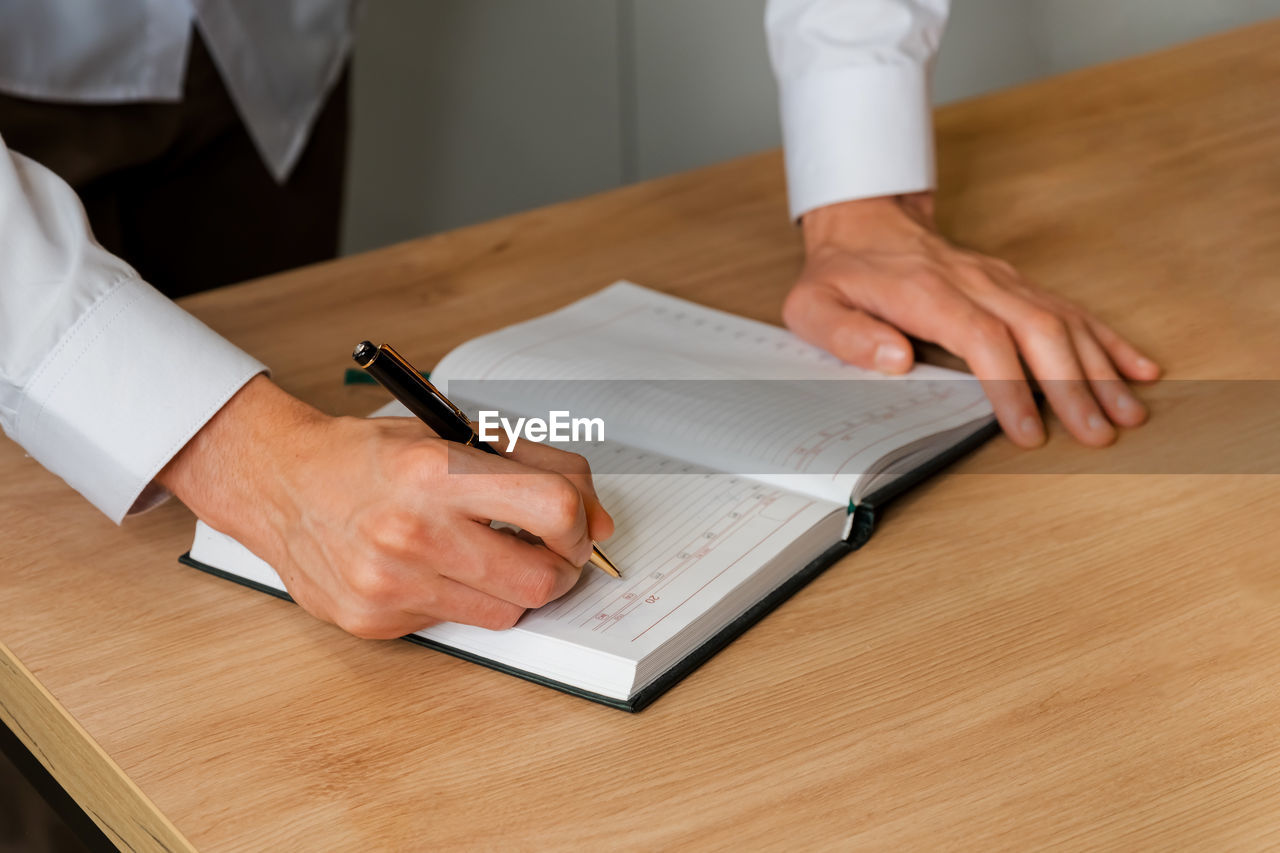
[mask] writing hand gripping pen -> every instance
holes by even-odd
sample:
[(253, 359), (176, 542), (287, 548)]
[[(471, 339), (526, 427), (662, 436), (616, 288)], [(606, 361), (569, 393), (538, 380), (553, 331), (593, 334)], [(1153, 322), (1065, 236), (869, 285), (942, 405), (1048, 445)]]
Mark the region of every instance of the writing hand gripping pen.
[[(480, 439), (473, 429), (467, 416), (393, 348), (385, 344), (378, 346), (363, 340), (353, 351), (354, 360), (414, 414), (444, 440), (471, 446), (494, 455), (502, 455), (499, 451)], [(621, 578), (620, 572), (594, 542), (589, 562), (612, 577)]]

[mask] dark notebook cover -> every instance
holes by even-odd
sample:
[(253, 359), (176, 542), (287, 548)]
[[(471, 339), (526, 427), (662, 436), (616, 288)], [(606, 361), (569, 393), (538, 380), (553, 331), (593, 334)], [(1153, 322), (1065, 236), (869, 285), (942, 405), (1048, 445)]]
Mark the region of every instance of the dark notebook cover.
[[(611, 707), (633, 712), (642, 710), (840, 559), (865, 544), (869, 539), (886, 505), (898, 496), (976, 448), (1000, 431), (999, 426), (993, 422), (966, 439), (927, 461), (896, 481), (873, 493), (851, 509), (854, 517), (851, 531), (847, 540), (836, 543), (817, 558), (805, 566), (717, 633), (627, 700), (609, 697), (461, 651), (415, 635), (405, 636), (405, 640), (514, 676)], [(183, 564), (288, 601), (293, 601), (288, 594), (243, 578), (192, 559), (189, 552), (178, 558)]]

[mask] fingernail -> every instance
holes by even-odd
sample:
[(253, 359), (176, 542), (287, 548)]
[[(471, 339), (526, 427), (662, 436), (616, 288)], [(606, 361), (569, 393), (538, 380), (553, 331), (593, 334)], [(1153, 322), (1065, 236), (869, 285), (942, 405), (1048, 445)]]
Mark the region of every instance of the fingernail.
[(1116, 400), (1116, 404), (1118, 409), (1123, 412), (1133, 411), (1137, 405), (1136, 400), (1127, 394), (1119, 394)]
[(1087, 420), (1087, 424), (1090, 429), (1094, 431), (1101, 431), (1105, 429), (1106, 423), (1100, 414), (1095, 413), (1088, 416)]
[(1020, 433), (1029, 440), (1039, 442), (1043, 440), (1044, 436), (1039, 420), (1031, 415), (1022, 420), (1020, 427)]
[(877, 347), (874, 356), (874, 362), (877, 369), (883, 372), (890, 372), (901, 369), (906, 366), (909, 358), (908, 354), (899, 346), (891, 344), (882, 344)]
[(1157, 369), (1157, 365), (1149, 359), (1141, 356), (1137, 361), (1138, 368), (1148, 372)]

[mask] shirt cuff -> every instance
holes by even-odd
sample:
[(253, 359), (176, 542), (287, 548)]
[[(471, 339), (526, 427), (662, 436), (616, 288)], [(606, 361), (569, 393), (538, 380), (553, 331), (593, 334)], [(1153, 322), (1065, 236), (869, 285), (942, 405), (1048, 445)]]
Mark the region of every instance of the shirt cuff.
[(901, 194), (932, 189), (936, 183), (929, 86), (925, 67), (911, 64), (869, 64), (816, 71), (783, 84), (780, 99), (791, 216), (795, 219), (816, 208), (848, 200)]
[(150, 507), (166, 495), (151, 482), (157, 473), (246, 382), (266, 368), (142, 281), (127, 275), (106, 291), (46, 357), (28, 385), (15, 416), (15, 439), (42, 465), (58, 475), (118, 524), (131, 511)]

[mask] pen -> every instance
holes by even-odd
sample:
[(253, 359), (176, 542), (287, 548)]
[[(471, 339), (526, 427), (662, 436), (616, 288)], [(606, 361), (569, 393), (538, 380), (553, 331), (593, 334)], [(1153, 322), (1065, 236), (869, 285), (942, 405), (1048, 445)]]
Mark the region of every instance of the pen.
[[(501, 457), (500, 452), (479, 438), (472, 428), (469, 418), (429, 381), (388, 344), (377, 346), (368, 341), (362, 341), (353, 351), (354, 360), (409, 410), (445, 440), (470, 446)], [(594, 542), (589, 562), (613, 577), (620, 578), (621, 573)]]

